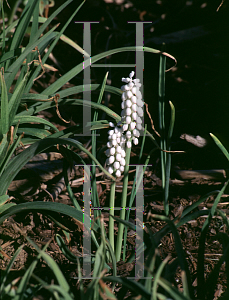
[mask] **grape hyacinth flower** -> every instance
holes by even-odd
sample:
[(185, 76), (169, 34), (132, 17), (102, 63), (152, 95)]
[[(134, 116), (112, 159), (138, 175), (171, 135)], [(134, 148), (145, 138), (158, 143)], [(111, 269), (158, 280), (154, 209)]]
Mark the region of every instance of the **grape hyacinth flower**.
[(110, 122), (109, 125), (114, 128), (113, 130), (109, 130), (108, 135), (109, 133), (107, 145), (108, 149), (106, 151), (107, 158), (106, 163), (108, 166), (108, 172), (111, 174), (115, 173), (116, 177), (120, 177), (122, 172), (124, 171), (125, 161), (125, 157), (126, 153), (125, 148), (125, 144), (126, 140), (124, 135), (123, 137), (123, 131), (122, 127), (114, 126), (114, 124)]
[(121, 87), (123, 92), (122, 97), (122, 102), (121, 106), (122, 110), (121, 115), (123, 124), (123, 129), (126, 133), (127, 143), (127, 148), (131, 147), (130, 139), (132, 138), (134, 144), (137, 145), (138, 143), (138, 139), (140, 135), (139, 131), (143, 129), (142, 125), (143, 109), (144, 102), (142, 100), (142, 95), (140, 91), (141, 84), (139, 79), (132, 79), (134, 75), (134, 71), (132, 71), (127, 78), (122, 78), (122, 81), (127, 83)]
[(132, 71), (127, 78), (122, 78), (122, 81), (127, 84), (121, 87), (123, 92), (121, 97), (122, 99), (121, 107), (122, 109), (121, 115), (122, 119), (122, 126), (116, 126), (112, 123), (109, 123), (110, 126), (114, 128), (108, 132), (109, 133), (107, 146), (108, 148), (106, 152), (107, 157), (106, 163), (108, 167), (108, 172), (112, 175), (114, 172), (116, 177), (120, 177), (122, 172), (124, 171), (126, 151), (126, 148), (131, 148), (131, 139), (136, 146), (138, 143), (138, 139), (140, 135), (140, 130), (142, 130), (143, 105), (142, 96), (140, 90), (141, 84), (139, 79), (132, 79), (134, 75), (134, 71)]

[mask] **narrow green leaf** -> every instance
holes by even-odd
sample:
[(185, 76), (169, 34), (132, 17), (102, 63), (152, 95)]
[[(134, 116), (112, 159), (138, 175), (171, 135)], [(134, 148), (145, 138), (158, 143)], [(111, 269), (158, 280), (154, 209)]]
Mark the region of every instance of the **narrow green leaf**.
[(4, 134), (2, 140), (0, 144), (0, 171), (1, 173), (1, 168), (7, 153), (8, 147), (8, 138), (7, 134)]
[[(50, 46), (42, 59), (42, 63), (44, 64), (48, 58), (51, 52), (61, 37), (63, 33), (67, 27), (72, 21), (74, 17), (80, 9), (84, 3), (86, 1), (83, 1), (73, 13), (69, 19), (66, 22), (58, 34), (56, 38)], [(29, 82), (28, 83), (27, 87), (27, 91), (28, 93), (33, 84), (33, 81), (37, 76), (41, 69), (41, 66), (39, 66), (35, 71), (31, 77)], [(60, 6), (62, 7), (61, 10), (58, 9), (56, 10), (60, 12), (64, 7), (64, 5)], [(50, 16), (47, 21), (51, 18), (52, 18), (53, 15)], [(69, 4), (72, 0), (71, 1), (67, 1)], [(45, 22), (43, 25), (44, 25), (47, 23)], [(39, 33), (39, 30), (38, 31)]]
[(21, 101), (21, 97), (23, 93), (24, 88), (26, 83), (28, 74), (26, 74), (23, 79), (19, 84), (13, 93), (10, 99), (9, 104), (9, 122), (10, 126), (11, 126), (14, 119), (19, 106)]
[(50, 138), (46, 138), (44, 139), (39, 141), (35, 143), (21, 153), (17, 156), (13, 158), (0, 178), (0, 184), (1, 188), (0, 195), (6, 194), (5, 193), (9, 185), (14, 178), (24, 165), (37, 154), (43, 152), (52, 146), (54, 146), (58, 144), (63, 145), (67, 144), (72, 146), (78, 148), (87, 154), (100, 168), (107, 176), (114, 180), (114, 177), (109, 174), (102, 166), (99, 162), (82, 144), (75, 140), (71, 139)]
[(60, 249), (66, 258), (70, 261), (75, 263), (79, 262), (77, 260), (77, 258), (69, 249), (65, 243), (62, 237), (58, 234), (56, 234), (55, 237), (55, 239)]
[(67, 35), (62, 34), (60, 37), (61, 40), (75, 49), (83, 55), (88, 56), (86, 57), (90, 57), (90, 55), (82, 48), (71, 39), (66, 36)]
[(69, 292), (70, 290), (70, 288), (58, 265), (57, 264), (49, 255), (42, 250), (28, 237), (26, 237), (29, 242), (36, 250), (40, 255), (47, 263), (53, 272), (57, 280), (59, 285), (65, 292)]
[(35, 8), (37, 3), (40, 0), (36, 0), (32, 1), (28, 1), (27, 4), (24, 9), (21, 16), (14, 33), (13, 38), (11, 42), (10, 49), (8, 50), (12, 50), (17, 48), (21, 45), (22, 41), (27, 29), (30, 22), (30, 20), (33, 14), (34, 8)]
[[(28, 285), (29, 281), (36, 266), (41, 257), (41, 256), (40, 252), (37, 257), (33, 261), (29, 267), (27, 268), (25, 273), (21, 279), (19, 284), (17, 288), (17, 294), (14, 300), (19, 300), (23, 299), (25, 294), (26, 294), (26, 289)], [(46, 250), (49, 244), (48, 242), (44, 247), (43, 250), (44, 251)]]
[[(96, 166), (94, 162), (91, 168), (91, 175), (92, 195), (92, 203), (93, 207), (98, 207), (100, 206), (96, 182)], [(97, 104), (101, 104), (104, 92), (108, 74), (108, 71), (105, 76), (103, 81), (98, 99)], [(92, 133), (92, 154), (95, 158), (96, 156), (96, 130), (93, 130)], [(98, 220), (97, 223), (100, 224), (100, 219), (97, 217), (101, 215), (101, 211), (99, 210), (95, 210), (94, 213), (94, 218)], [(98, 118), (98, 113), (96, 110), (94, 113), (93, 122), (96, 122)]]
[(157, 300), (157, 292), (158, 282), (161, 276), (163, 270), (168, 262), (170, 258), (170, 256), (167, 256), (162, 262), (157, 271), (155, 275), (154, 276), (154, 280), (152, 288), (152, 300)]
[(17, 48), (19, 49), (10, 50), (3, 54), (0, 58), (0, 64), (1, 64), (8, 60), (12, 59), (21, 55), (23, 51), (23, 49), (21, 48)]
[[(163, 150), (167, 150), (166, 140), (165, 133), (165, 78), (166, 62), (166, 58), (164, 55), (160, 54), (159, 74), (158, 95), (159, 120), (159, 124), (160, 140), (160, 148)], [(166, 169), (167, 153), (163, 151), (160, 152), (161, 158), (161, 169), (162, 179), (163, 201), (165, 213), (167, 216), (169, 212), (168, 196), (166, 199), (167, 194), (166, 193)], [(162, 47), (162, 51), (166, 50), (165, 49), (165, 44), (163, 44)]]
[(124, 286), (129, 290), (138, 295), (140, 295), (145, 298), (142, 299), (150, 300), (151, 298), (151, 293), (148, 292), (144, 286), (135, 280), (131, 280), (124, 277), (120, 277), (106, 276), (108, 277), (103, 277), (102, 280), (106, 282), (111, 282), (118, 283)]
[(41, 38), (30, 45), (27, 45), (27, 46), (23, 52), (17, 59), (13, 64), (11, 64), (7, 71), (5, 75), (5, 79), (7, 88), (8, 90), (10, 88), (17, 73), (27, 56), (34, 50), (36, 46), (38, 47), (41, 53), (51, 42), (54, 39), (58, 36), (58, 33), (57, 32), (53, 32), (56, 28), (57, 26), (53, 28), (48, 32), (41, 37)]
[(22, 135), (20, 136), (15, 138), (13, 142), (10, 146), (7, 152), (7, 153), (3, 159), (1, 163), (0, 176), (0, 178), (2, 174), (11, 158), (14, 152), (18, 146), (21, 140), (22, 136)]
[(14, 203), (7, 203), (5, 204), (0, 206), (0, 214), (2, 214), (7, 210), (11, 208), (11, 207), (17, 205)]
[(48, 126), (54, 130), (54, 131), (58, 132), (58, 130), (56, 126), (55, 126), (50, 122), (46, 120), (39, 117), (33, 116), (15, 116), (13, 121), (12, 124), (13, 125), (18, 124), (16, 123), (20, 122), (20, 124), (29, 123), (33, 123), (44, 124)]
[(7, 201), (8, 201), (9, 197), (8, 195), (2, 195), (4, 196), (0, 196), (0, 206), (4, 205)]
[(211, 133), (210, 134), (210, 135), (213, 139), (216, 144), (220, 149), (226, 157), (229, 161), (229, 154), (225, 147), (224, 147), (217, 137)]
[[(128, 184), (129, 166), (131, 150), (131, 147), (126, 149), (126, 154), (125, 159), (126, 163), (124, 169), (123, 187), (121, 201), (120, 214), (120, 218), (121, 220), (125, 220), (127, 199), (127, 190)], [(116, 253), (115, 251), (116, 256), (116, 260), (117, 262), (120, 261), (122, 247), (123, 243), (122, 244), (124, 231), (124, 226), (120, 221), (118, 229), (118, 234), (116, 244)]]
[(14, 263), (17, 257), (24, 246), (25, 245), (21, 245), (15, 252), (13, 256), (7, 266), (5, 271), (1, 273), (1, 280), (0, 293), (3, 298), (4, 296), (4, 290), (6, 281), (8, 276), (10, 272), (10, 270)]
[(206, 290), (206, 285), (204, 277), (204, 260), (205, 242), (207, 234), (208, 229), (213, 216), (214, 216), (217, 206), (229, 182), (229, 179), (224, 185), (223, 187), (217, 196), (215, 200), (208, 216), (205, 222), (202, 227), (199, 242), (198, 256), (197, 271), (197, 283), (198, 281), (197, 289), (197, 293), (199, 298), (201, 299), (205, 297), (207, 291)]
[[(84, 64), (84, 62), (82, 62), (68, 72), (43, 91), (43, 94), (50, 95), (51, 95), (57, 92), (65, 83), (69, 81), (83, 70)], [(142, 47), (140, 46), (133, 46), (129, 47), (125, 47), (113, 49), (94, 56), (91, 59), (91, 64), (92, 64), (107, 56), (117, 53), (118, 53), (126, 51), (142, 51)], [(161, 51), (153, 49), (154, 48), (144, 47), (144, 52), (159, 54), (161, 53)], [(163, 56), (164, 55), (171, 58), (172, 59), (176, 62), (175, 58), (167, 53), (163, 52)]]
[(4, 77), (4, 71), (2, 68), (0, 71), (1, 90), (2, 91), (1, 96), (1, 111), (0, 130), (0, 137), (1, 135), (2, 134), (6, 134), (9, 130), (9, 116), (8, 101), (8, 97), (6, 85)]
[(32, 128), (26, 127), (19, 127), (18, 132), (20, 134), (30, 135), (36, 137), (41, 138), (39, 139), (43, 139), (51, 135), (51, 133), (47, 130), (45, 130), (40, 128), (30, 127)]
[[(167, 222), (173, 234), (175, 242), (175, 246), (179, 263), (181, 269), (184, 273), (183, 275), (185, 279), (187, 276), (186, 282), (187, 282), (189, 286), (185, 286), (185, 294), (189, 296), (192, 292), (191, 279), (191, 277), (186, 259), (183, 249), (182, 243), (176, 227), (174, 223), (168, 217), (157, 215), (153, 215), (154, 218), (165, 221)], [(193, 297), (195, 296), (193, 295), (192, 295)]]
[[(0, 224), (2, 224), (5, 219), (14, 214), (15, 214), (19, 213), (23, 211), (26, 212), (37, 211), (39, 212), (47, 215), (53, 213), (51, 212), (60, 213), (66, 215), (75, 219), (82, 223), (84, 222), (85, 218), (90, 218), (90, 217), (86, 215), (81, 211), (74, 209), (70, 206), (61, 203), (47, 202), (38, 201), (36, 202), (20, 203), (9, 208), (2, 212), (0, 216)], [(93, 230), (97, 231), (98, 230), (98, 226), (97, 224), (93, 224)], [(86, 229), (90, 231), (90, 227)], [(7, 205), (6, 203), (4, 206)]]
[(188, 298), (179, 292), (179, 290), (174, 287), (171, 283), (166, 280), (162, 278), (160, 278), (159, 277), (158, 282), (166, 291), (167, 292), (168, 292), (173, 299), (180, 300), (190, 300), (192, 299)]

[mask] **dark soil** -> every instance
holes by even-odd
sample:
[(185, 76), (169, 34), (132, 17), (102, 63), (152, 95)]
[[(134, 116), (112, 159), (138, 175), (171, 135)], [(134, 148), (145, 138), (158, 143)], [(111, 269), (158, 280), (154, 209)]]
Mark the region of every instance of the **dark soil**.
[[(176, 170), (197, 170), (228, 169), (228, 162), (209, 136), (210, 131), (216, 135), (227, 148), (229, 148), (228, 131), (229, 92), (228, 87), (228, 16), (229, 4), (226, 0), (217, 12), (220, 1), (204, 1), (206, 2), (177, 0), (153, 1), (145, 0), (119, 1), (110, 1), (88, 0), (77, 15), (74, 21), (99, 21), (99, 24), (91, 24), (91, 38), (92, 55), (111, 49), (135, 44), (135, 25), (126, 23), (130, 21), (145, 21), (153, 23), (145, 25), (144, 36), (145, 46), (160, 49), (162, 42), (166, 42), (166, 51), (177, 59), (178, 63), (166, 76), (166, 101), (171, 100), (176, 108), (176, 118), (171, 150), (182, 150), (186, 153), (177, 153), (172, 155), (172, 166), (170, 192), (170, 219), (174, 218), (205, 194), (215, 190), (220, 190), (227, 178), (198, 178), (186, 179), (178, 177)], [(12, 278), (20, 277), (37, 254), (33, 247), (29, 246), (24, 236), (28, 235), (40, 248), (51, 240), (48, 250), (73, 288), (74, 294), (78, 295), (77, 267), (66, 259), (54, 240), (54, 234), (63, 232), (49, 218), (39, 213), (17, 215), (7, 219), (0, 228), (0, 245), (4, 255), (0, 261), (1, 269), (5, 268), (14, 251), (22, 244), (26, 244), (13, 267)], [(59, 154), (54, 154), (53, 161), (59, 171), (53, 171), (53, 176), (47, 178), (32, 170), (33, 179), (20, 188), (11, 187), (9, 191), (13, 202), (18, 203), (29, 201), (54, 201), (72, 205), (65, 187), (61, 193), (53, 194), (53, 189), (62, 177), (60, 161), (63, 157)], [(160, 151), (155, 151), (151, 158), (150, 165), (144, 176), (144, 200), (145, 244), (150, 242), (149, 230), (156, 234), (166, 224), (152, 218), (152, 214), (164, 215), (162, 196), (160, 165)], [(206, 215), (181, 226), (178, 230), (191, 273), (193, 286), (197, 285), (196, 279), (199, 238)], [(158, 123), (158, 76), (159, 56), (146, 53), (144, 75), (144, 101), (148, 103), (150, 112), (156, 128)], [(53, 53), (58, 62), (59, 73), (48, 72), (35, 83), (35, 89), (38, 93), (60, 76), (82, 61), (82, 55), (62, 42), (59, 42)], [(211, 223), (205, 246), (205, 273), (207, 278), (222, 255), (222, 245), (215, 235), (222, 232), (228, 233), (220, 217), (214, 217)], [(60, 112), (63, 118), (72, 122), (68, 126), (58, 118), (54, 109), (41, 114), (61, 129), (81, 122), (82, 110), (78, 107), (61, 107)], [(59, 216), (60, 220), (70, 231), (70, 240), (66, 242), (73, 253), (79, 256), (82, 251), (82, 231), (74, 221)], [(79, 166), (71, 176), (73, 193), (83, 208), (83, 170)], [(163, 260), (169, 253), (174, 260), (177, 256), (173, 236), (169, 233), (161, 241), (158, 249)], [(99, 174), (97, 187), (102, 206), (108, 206), (110, 187), (104, 176)], [(121, 87), (121, 77), (127, 77), (131, 69), (109, 68), (109, 77), (112, 86)], [(82, 24), (72, 23), (64, 33), (79, 44), (83, 45)], [(224, 263), (220, 271), (214, 299), (218, 299), (226, 291), (227, 281)], [(207, 140), (207, 145), (201, 149), (180, 138), (181, 134), (199, 135)], [(123, 53), (107, 59), (105, 63), (134, 63), (134, 53)], [(47, 265), (41, 262), (36, 269), (36, 275), (50, 282), (54, 278)], [(92, 83), (101, 83), (108, 69), (104, 68), (91, 68)], [(79, 1), (74, 1), (54, 22), (64, 24), (74, 9), (79, 5)], [(126, 277), (132, 275), (133, 265), (119, 261), (117, 269), (118, 275)], [(111, 95), (109, 107), (120, 113), (120, 98)], [(127, 241), (127, 256), (130, 256), (135, 246), (135, 237), (129, 233)], [(220, 201), (219, 208), (228, 215), (228, 191)], [(216, 197), (211, 196), (195, 210), (210, 209)], [(83, 74), (80, 74), (62, 88), (82, 84)], [(16, 178), (19, 187), (22, 180), (31, 177), (31, 169), (25, 167), (24, 174)], [(136, 164), (140, 147), (134, 147), (130, 164)], [(154, 146), (151, 142), (147, 141), (144, 150), (144, 159)], [(105, 145), (107, 134), (101, 132), (98, 142), (99, 146)], [(173, 283), (182, 289), (179, 269)], [(167, 111), (166, 125), (169, 126), (170, 110), (168, 104)], [(85, 137), (78, 139), (86, 145), (90, 139)], [(130, 173), (129, 194), (134, 181)], [(122, 190), (117, 190), (117, 207)], [(108, 221), (108, 215), (104, 213), (105, 225)], [(167, 60), (168, 69), (174, 62)], [(150, 121), (146, 115), (146, 121), (151, 129)], [(39, 183), (34, 190), (34, 180)], [(134, 211), (130, 218), (135, 221)], [(92, 100), (98, 96), (92, 94)], [(58, 6), (65, 1), (60, 0)], [(116, 225), (115, 235), (118, 229)]]

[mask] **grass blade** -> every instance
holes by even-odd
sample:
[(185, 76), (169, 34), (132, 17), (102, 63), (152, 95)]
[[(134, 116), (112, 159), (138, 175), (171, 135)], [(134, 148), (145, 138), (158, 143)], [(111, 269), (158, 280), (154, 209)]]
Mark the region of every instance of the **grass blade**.
[(9, 185), (24, 165), (37, 154), (38, 154), (46, 150), (52, 146), (54, 146), (58, 144), (63, 145), (69, 145), (78, 148), (86, 153), (100, 168), (107, 176), (114, 180), (114, 177), (109, 174), (102, 166), (99, 162), (82, 144), (75, 140), (71, 139), (50, 138), (46, 138), (44, 139), (39, 141), (35, 143), (17, 156), (13, 158), (0, 178), (0, 185), (1, 187), (0, 196), (5, 194)]
[(167, 256), (163, 261), (159, 267), (155, 275), (154, 276), (154, 282), (152, 288), (152, 300), (157, 300), (157, 292), (158, 280), (159, 280), (163, 270), (171, 257), (169, 256)]
[(32, 1), (28, 1), (27, 4), (24, 9), (21, 16), (16, 28), (12, 39), (11, 42), (9, 50), (13, 50), (19, 48), (22, 42), (22, 41), (27, 29), (35, 7), (36, 7), (37, 3), (40, 0), (36, 0)]
[[(160, 142), (160, 148), (163, 150), (167, 150), (166, 140), (165, 135), (165, 78), (166, 62), (166, 58), (164, 55), (160, 54), (159, 75), (158, 95), (159, 95), (158, 101), (159, 113), (159, 122)], [(161, 151), (161, 173), (162, 179), (163, 201), (165, 213), (167, 216), (169, 212), (168, 199), (166, 199), (165, 185), (166, 183), (166, 169), (167, 153), (163, 151)], [(163, 52), (165, 48), (165, 44), (162, 45)]]
[[(84, 0), (73, 13), (71, 16), (64, 25), (63, 27), (58, 34), (56, 38), (50, 46), (42, 59), (42, 64), (44, 64), (48, 58), (51, 52), (61, 37), (63, 33), (67, 27), (72, 21), (74, 17), (80, 9), (84, 3), (86, 1)], [(28, 83), (27, 87), (26, 92), (30, 92), (29, 91), (33, 84), (33, 80), (37, 77), (41, 69), (41, 66), (39, 66), (35, 71), (31, 77)], [(61, 10), (67, 5), (62, 5), (61, 8), (57, 9), (57, 12), (61, 12)], [(53, 18), (53, 15), (50, 16), (47, 21), (51, 18)], [(73, 1), (71, 0), (66, 2), (68, 3), (68, 4)], [(44, 25), (47, 23), (45, 22), (43, 25)], [(39, 37), (40, 36), (36, 37), (39, 38)]]
[(205, 282), (204, 277), (204, 260), (205, 242), (208, 229), (213, 216), (214, 216), (217, 206), (227, 186), (229, 181), (227, 181), (221, 190), (216, 198), (208, 216), (201, 230), (201, 233), (199, 241), (198, 257), (197, 272), (197, 281), (198, 283), (197, 288), (198, 298), (200, 299), (204, 299), (207, 291)]
[(55, 125), (54, 125), (50, 122), (46, 120), (39, 117), (33, 116), (15, 116), (13, 120), (12, 125), (16, 125), (19, 121), (21, 123), (19, 124), (29, 123), (33, 123), (44, 124), (48, 126), (54, 130), (54, 131), (59, 132)]
[(69, 292), (70, 290), (70, 288), (58, 265), (57, 264), (48, 254), (43, 251), (45, 250), (40, 250), (40, 248), (28, 237), (26, 237), (28, 241), (36, 250), (40, 255), (47, 263), (52, 270), (57, 280), (59, 285), (65, 292)]
[(224, 147), (217, 137), (211, 133), (210, 134), (210, 135), (213, 139), (216, 144), (220, 149), (226, 157), (229, 161), (229, 154), (225, 147)]
[(10, 270), (14, 263), (17, 257), (24, 246), (25, 245), (21, 245), (15, 252), (13, 256), (7, 266), (4, 272), (1, 273), (1, 279), (0, 283), (1, 283), (0, 290), (0, 294), (3, 298), (4, 294), (4, 290), (6, 281), (8, 276), (10, 272)]
[(3, 67), (0, 71), (1, 90), (2, 91), (1, 96), (1, 111), (0, 130), (0, 138), (2, 134), (6, 134), (9, 130), (9, 110), (8, 97), (6, 85), (4, 77), (4, 72)]
[[(62, 86), (67, 82), (69, 81), (83, 70), (84, 62), (82, 62), (68, 72), (56, 81), (46, 89), (44, 90), (42, 94), (51, 95), (56, 93), (60, 88)], [(124, 47), (110, 50), (94, 56), (91, 59), (91, 64), (92, 64), (107, 56), (125, 51), (142, 51), (142, 47), (140, 46), (133, 46), (129, 47)], [(154, 48), (144, 47), (144, 51), (147, 52), (152, 53), (159, 54), (162, 52), (161, 51), (153, 49)], [(176, 63), (176, 59), (170, 55), (164, 52), (163, 51), (163, 55), (164, 55), (173, 59)]]

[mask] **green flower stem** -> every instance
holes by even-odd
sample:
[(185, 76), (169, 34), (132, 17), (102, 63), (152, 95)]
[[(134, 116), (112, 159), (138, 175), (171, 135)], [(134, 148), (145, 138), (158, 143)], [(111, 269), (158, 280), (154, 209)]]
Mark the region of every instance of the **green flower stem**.
[[(127, 194), (128, 180), (129, 166), (131, 150), (131, 147), (126, 149), (126, 163), (124, 171), (123, 188), (121, 203), (120, 219), (123, 220), (125, 220), (125, 216), (127, 199)], [(117, 262), (120, 261), (122, 246), (122, 242), (124, 230), (124, 225), (120, 223), (119, 222), (118, 234), (117, 238), (116, 251), (116, 260)]]
[[(129, 205), (129, 208), (126, 215), (126, 221), (129, 221), (130, 209), (132, 207), (136, 194), (137, 189), (138, 191), (138, 187), (135, 187), (136, 183), (137, 174), (137, 170), (136, 169), (135, 179), (134, 177), (133, 187), (131, 193)], [(141, 162), (142, 155), (144, 146), (145, 145), (145, 141), (146, 135), (147, 125), (145, 124), (144, 134), (143, 136), (140, 153), (139, 156), (138, 164), (142, 163)], [(126, 244), (127, 236), (127, 227), (125, 227), (124, 236), (124, 245)], [(126, 247), (124, 247), (123, 252), (123, 261), (125, 261), (126, 255)], [(145, 163), (144, 170), (145, 170), (146, 169), (146, 165)], [(142, 177), (144, 173), (144, 171), (143, 170), (143, 172)], [(148, 159), (147, 163), (148, 165), (148, 161), (149, 161)]]
[(115, 197), (115, 192), (116, 182), (114, 181), (112, 181), (110, 192), (110, 203), (109, 205), (110, 209), (109, 224), (109, 239), (111, 246), (114, 252), (114, 219), (111, 217), (114, 216)]

